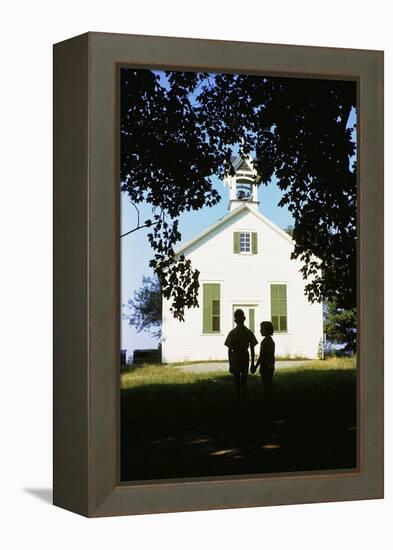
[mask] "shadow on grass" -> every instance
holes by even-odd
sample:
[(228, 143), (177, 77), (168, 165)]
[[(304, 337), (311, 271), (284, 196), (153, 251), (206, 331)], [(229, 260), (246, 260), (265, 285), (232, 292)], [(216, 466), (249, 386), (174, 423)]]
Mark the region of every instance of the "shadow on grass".
[(262, 385), (259, 375), (250, 376), (246, 403), (242, 410), (238, 408), (231, 375), (217, 373), (183, 382), (150, 378), (144, 383), (122, 390), (121, 401), (121, 479), (125, 481), (187, 477), (352, 468), (356, 468), (356, 369), (310, 370), (306, 369), (277, 370), (274, 381), (275, 395), (272, 417), (268, 421), (263, 400)]

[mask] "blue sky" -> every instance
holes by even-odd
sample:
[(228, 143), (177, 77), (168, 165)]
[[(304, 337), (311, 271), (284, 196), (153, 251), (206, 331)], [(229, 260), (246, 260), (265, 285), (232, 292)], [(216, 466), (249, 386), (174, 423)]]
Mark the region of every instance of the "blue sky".
[[(153, 254), (147, 239), (148, 228), (143, 228), (121, 239), (121, 304), (126, 304), (128, 300), (141, 285), (142, 277), (154, 274), (148, 265)], [(217, 178), (212, 178), (212, 185), (221, 194), (221, 201), (213, 207), (206, 207), (198, 211), (184, 213), (180, 218), (180, 231), (182, 235), (182, 242), (187, 241), (223, 216), (228, 212), (228, 201), (229, 191), (222, 181)], [(277, 180), (273, 177), (271, 181), (267, 186), (261, 185), (258, 190), (259, 210), (268, 218), (283, 229), (293, 224), (293, 219), (286, 207), (277, 207), (282, 194), (277, 185)], [(127, 320), (121, 319), (121, 348), (127, 350), (127, 357), (137, 348), (157, 348), (158, 340), (153, 338), (146, 332), (137, 333), (134, 328), (130, 326)], [(137, 226), (137, 213), (125, 194), (121, 192), (121, 235)], [(138, 204), (141, 223), (151, 217), (151, 207), (146, 204)], [(347, 126), (352, 127), (357, 119), (354, 109), (350, 114)], [(353, 139), (356, 140), (356, 133), (353, 131)]]

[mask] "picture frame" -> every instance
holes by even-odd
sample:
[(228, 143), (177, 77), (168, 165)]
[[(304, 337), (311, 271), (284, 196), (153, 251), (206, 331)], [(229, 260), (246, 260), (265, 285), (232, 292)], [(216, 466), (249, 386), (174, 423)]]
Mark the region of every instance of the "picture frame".
[[(378, 51), (252, 43), (90, 32), (54, 45), (54, 315), (53, 500), (55, 505), (89, 517), (199, 510), (383, 498), (383, 52)], [(118, 84), (120, 66), (247, 73), (274, 76), (356, 80), (358, 89), (358, 313), (359, 331), (358, 362), (358, 438), (359, 468), (352, 470), (231, 476), (124, 483), (119, 481), (119, 407), (120, 391), (119, 368), (120, 329), (119, 272), (119, 117)]]

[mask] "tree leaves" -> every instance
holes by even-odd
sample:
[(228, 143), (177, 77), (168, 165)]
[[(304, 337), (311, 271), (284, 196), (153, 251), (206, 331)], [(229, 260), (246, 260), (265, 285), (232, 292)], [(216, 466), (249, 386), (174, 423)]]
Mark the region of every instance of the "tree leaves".
[(216, 173), (222, 157), (206, 139), (205, 131), (197, 115), (197, 111), (191, 101), (191, 96), (203, 77), (195, 73), (166, 73), (167, 85), (152, 71), (123, 69), (121, 73), (121, 190), (126, 193), (134, 204), (146, 202), (159, 211), (144, 223), (152, 228), (147, 237), (155, 253), (150, 263), (159, 279), (164, 295), (172, 300), (172, 309), (174, 316), (182, 320), (184, 316), (184, 308), (197, 306), (198, 274), (191, 266), (191, 262), (175, 257), (173, 247), (181, 238), (178, 228), (178, 219), (181, 213), (217, 204), (220, 199), (218, 192), (212, 188), (210, 177)]
[(356, 163), (351, 170), (350, 161), (355, 152), (355, 144), (351, 138), (351, 129), (346, 127), (350, 110), (356, 107), (356, 87), (355, 82), (281, 78), (266, 78), (244, 75), (218, 75), (212, 89), (204, 88), (200, 101), (204, 119), (209, 122), (207, 133), (225, 148), (243, 139), (244, 150), (253, 154), (255, 166), (262, 184), (268, 185), (273, 175), (277, 176), (279, 188), (285, 193), (278, 206), (287, 206), (295, 220), (293, 232), (295, 243), (293, 258), (300, 258), (305, 264), (301, 271), (306, 281), (306, 293), (311, 301), (336, 298), (343, 307), (350, 309), (356, 306)]
[(211, 177), (234, 174), (230, 160), (233, 150), (240, 148), (242, 156), (252, 155), (260, 184), (268, 185), (274, 174), (283, 193), (279, 206), (287, 206), (294, 218), (293, 237), (295, 241), (293, 256), (305, 262), (301, 272), (306, 281), (306, 293), (310, 301), (336, 300), (339, 307), (350, 309), (356, 307), (356, 163), (350, 164), (356, 149), (347, 122), (352, 108), (356, 108), (356, 86), (354, 82), (316, 79), (266, 78), (258, 76), (173, 72), (167, 71), (164, 78), (149, 70), (121, 69), (121, 188), (134, 204), (146, 202), (152, 206), (153, 216), (144, 223), (152, 228), (147, 236), (155, 254), (150, 264), (158, 276), (164, 296), (172, 301), (172, 312), (176, 318), (183, 320), (185, 308), (198, 306), (198, 274), (188, 259), (174, 255), (174, 246), (181, 238), (178, 228), (178, 218), (184, 212), (214, 206), (220, 199), (219, 194), (212, 188)]
[(325, 308), (324, 330), (327, 338), (332, 345), (344, 345), (344, 350), (349, 352), (356, 353), (356, 341), (357, 335), (356, 324), (356, 309), (347, 310), (338, 307), (337, 300), (333, 300), (328, 302)]

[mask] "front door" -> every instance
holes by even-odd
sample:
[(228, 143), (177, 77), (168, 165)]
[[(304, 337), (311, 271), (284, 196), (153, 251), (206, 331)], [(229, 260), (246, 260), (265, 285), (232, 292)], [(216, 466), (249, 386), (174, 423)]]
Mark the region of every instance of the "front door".
[[(237, 309), (242, 309), (246, 317), (245, 324), (255, 335), (256, 327), (258, 326), (259, 318), (257, 320), (258, 314), (258, 309), (257, 305), (253, 304), (233, 304), (233, 309), (232, 316)], [(235, 326), (235, 322), (233, 320), (233, 326)]]

